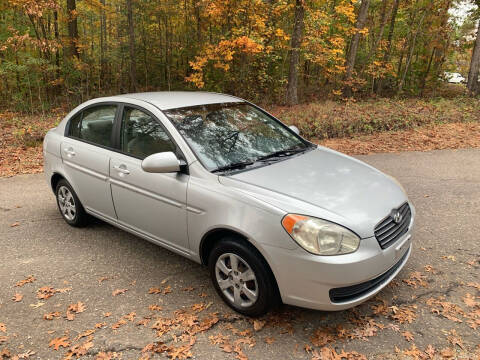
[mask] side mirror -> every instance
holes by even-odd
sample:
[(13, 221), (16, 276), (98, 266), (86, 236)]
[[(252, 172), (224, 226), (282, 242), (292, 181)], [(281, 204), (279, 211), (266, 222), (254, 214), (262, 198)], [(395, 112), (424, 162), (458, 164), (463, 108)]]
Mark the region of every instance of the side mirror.
[(156, 153), (149, 156), (144, 159), (141, 164), (142, 169), (146, 172), (153, 173), (165, 173), (180, 172), (180, 162), (176, 155), (172, 152), (162, 152), (160, 153)]
[(288, 127), (292, 130), (292, 131), (298, 135), (300, 135), (300, 131), (299, 130), (296, 126), (292, 125)]

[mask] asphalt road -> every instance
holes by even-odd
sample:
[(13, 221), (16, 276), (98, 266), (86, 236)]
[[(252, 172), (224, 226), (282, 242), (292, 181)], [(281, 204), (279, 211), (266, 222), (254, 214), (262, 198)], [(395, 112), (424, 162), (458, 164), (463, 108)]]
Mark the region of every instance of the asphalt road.
[[(7, 348), (12, 355), (36, 352), (29, 359), (62, 359), (73, 345), (90, 342), (84, 359), (94, 359), (101, 352), (115, 352), (123, 359), (139, 359), (144, 345), (162, 340), (170, 350), (188, 343), (194, 337), (180, 336), (195, 323), (182, 322), (186, 314), (194, 313), (200, 319), (216, 319), (202, 331), (196, 331), (195, 343), (190, 350), (195, 359), (234, 359), (239, 350), (251, 359), (300, 359), (329, 354), (355, 351), (369, 358), (395, 358), (415, 354), (421, 358), (433, 349), (437, 355), (476, 358), (480, 352), (480, 177), (480, 149), (454, 151), (414, 152), (365, 156), (359, 158), (396, 177), (404, 186), (417, 209), (417, 219), (411, 258), (394, 283), (369, 302), (349, 311), (327, 313), (284, 306), (257, 322), (255, 332), (253, 321), (233, 314), (214, 292), (205, 268), (148, 242), (99, 221), (84, 229), (71, 228), (59, 216), (54, 197), (42, 175), (27, 175), (0, 179), (0, 360), (2, 349)], [(71, 320), (65, 319), (68, 305), (82, 301), (86, 308)], [(37, 290), (46, 286), (63, 290), (46, 299), (38, 299)], [(48, 345), (52, 339), (65, 336), (71, 344), (56, 351)], [(152, 327), (159, 317), (163, 319), (167, 333), (160, 337)], [(14, 284), (32, 274), (36, 280), (19, 287)], [(111, 327), (125, 316), (134, 312), (136, 319), (120, 321), (117, 330)], [(148, 294), (151, 287), (172, 292), (164, 294)], [(228, 336), (215, 345), (210, 338), (219, 334)], [(44, 314), (58, 311), (60, 316), (45, 321)], [(90, 328), (96, 331), (75, 341), (77, 336)], [(129, 289), (123, 293), (113, 297), (112, 292), (118, 289)], [(24, 296), (17, 303), (11, 299), (17, 293)], [(148, 309), (153, 304), (161, 305), (162, 311)], [(151, 358), (167, 358), (166, 351)]]

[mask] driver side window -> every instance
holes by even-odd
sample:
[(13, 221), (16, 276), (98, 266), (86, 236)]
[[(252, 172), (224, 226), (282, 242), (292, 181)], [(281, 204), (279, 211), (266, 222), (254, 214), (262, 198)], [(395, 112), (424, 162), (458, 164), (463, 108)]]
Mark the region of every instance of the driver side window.
[(141, 159), (146, 157), (155, 153), (172, 151), (176, 153), (176, 147), (160, 123), (151, 116), (144, 112), (135, 108), (125, 106), (123, 113), (121, 128), (121, 148), (123, 152)]

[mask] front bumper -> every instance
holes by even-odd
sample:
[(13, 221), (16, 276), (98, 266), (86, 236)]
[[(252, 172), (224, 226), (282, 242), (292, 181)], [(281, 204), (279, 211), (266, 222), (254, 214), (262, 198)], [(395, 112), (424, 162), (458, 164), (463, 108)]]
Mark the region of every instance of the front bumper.
[[(275, 263), (272, 267), (284, 303), (302, 307), (320, 310), (341, 310), (353, 307), (374, 296), (387, 285), (401, 270), (407, 262), (411, 252), (411, 233), (413, 226), (413, 218), (408, 232), (393, 245), (383, 251), (375, 237), (362, 239), (358, 250), (351, 254), (335, 256), (318, 256), (310, 254), (300, 248), (292, 251), (271, 247), (267, 249), (270, 259), (275, 259)], [(366, 283), (372, 285), (349, 297), (339, 298), (331, 295), (337, 288), (358, 288)]]

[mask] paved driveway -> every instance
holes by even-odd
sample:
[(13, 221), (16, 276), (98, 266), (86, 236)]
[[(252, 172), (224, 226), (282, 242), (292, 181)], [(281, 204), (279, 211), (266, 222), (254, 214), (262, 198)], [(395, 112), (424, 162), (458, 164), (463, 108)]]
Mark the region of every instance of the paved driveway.
[(353, 310), (333, 313), (307, 310), (286, 306), (255, 322), (232, 313), (217, 296), (211, 286), (206, 269), (170, 252), (99, 221), (84, 230), (68, 227), (58, 213), (53, 195), (40, 174), (0, 179), (0, 360), (4, 347), (12, 354), (31, 355), (29, 359), (94, 358), (112, 358), (117, 355), (123, 359), (154, 358), (183, 358), (190, 355), (199, 359), (269, 358), (274, 359), (332, 358), (343, 351), (344, 357), (392, 358), (407, 356), (426, 358), (435, 352), (436, 356), (471, 356), (480, 349), (480, 150), (451, 150), (422, 153), (378, 154), (359, 158), (397, 177), (407, 190), (418, 211), (412, 257), (395, 282), (372, 300)]

